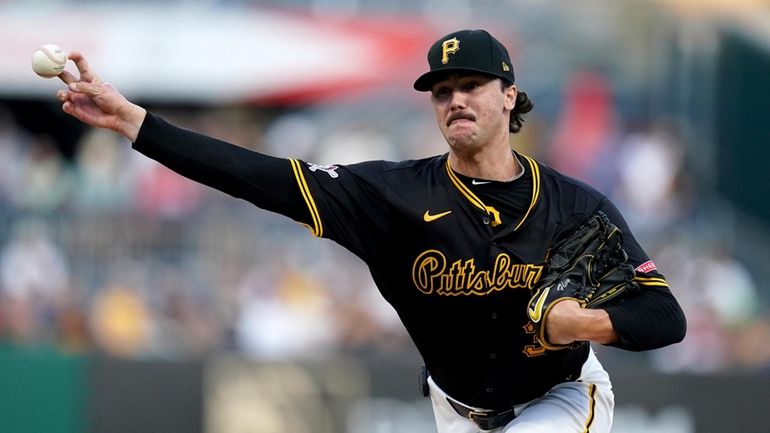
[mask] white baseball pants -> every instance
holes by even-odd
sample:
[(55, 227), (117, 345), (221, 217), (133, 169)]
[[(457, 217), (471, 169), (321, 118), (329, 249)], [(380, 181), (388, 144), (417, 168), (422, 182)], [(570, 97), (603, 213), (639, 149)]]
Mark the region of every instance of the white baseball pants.
[(541, 397), (515, 407), (516, 417), (506, 425), (493, 430), (482, 430), (472, 421), (459, 415), (447, 401), (450, 397), (436, 385), (432, 378), (428, 378), (430, 392), (438, 433), (478, 433), (482, 432), (507, 433), (609, 433), (613, 418), (614, 396), (608, 374), (595, 356), (594, 352), (590, 349), (588, 358), (582, 368), (580, 377), (575, 381), (558, 384)]

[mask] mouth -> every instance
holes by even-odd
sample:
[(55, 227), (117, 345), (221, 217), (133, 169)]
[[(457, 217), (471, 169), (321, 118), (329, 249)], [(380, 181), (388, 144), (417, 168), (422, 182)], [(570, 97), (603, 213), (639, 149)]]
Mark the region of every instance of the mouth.
[(450, 116), (446, 122), (447, 126), (449, 126), (456, 121), (467, 121), (474, 122), (475, 120), (475, 116), (465, 113), (458, 113)]

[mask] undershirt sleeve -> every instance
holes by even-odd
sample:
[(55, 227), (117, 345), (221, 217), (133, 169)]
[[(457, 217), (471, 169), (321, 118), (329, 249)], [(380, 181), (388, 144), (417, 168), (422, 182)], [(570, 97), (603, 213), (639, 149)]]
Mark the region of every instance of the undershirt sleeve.
[(263, 209), (284, 215), (306, 225), (313, 223), (305, 201), (302, 196), (293, 172), (291, 161), (262, 154), (173, 125), (148, 112), (136, 140), (133, 144), (134, 149), (185, 177), (251, 203)]

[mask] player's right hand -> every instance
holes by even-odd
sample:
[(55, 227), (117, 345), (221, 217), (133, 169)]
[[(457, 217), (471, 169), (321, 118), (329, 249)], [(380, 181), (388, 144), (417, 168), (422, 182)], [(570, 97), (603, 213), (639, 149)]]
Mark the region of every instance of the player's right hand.
[(65, 70), (58, 77), (68, 86), (66, 90), (57, 91), (57, 97), (62, 103), (63, 111), (85, 123), (95, 127), (110, 129), (125, 135), (131, 142), (135, 141), (146, 113), (144, 109), (130, 102), (111, 85), (101, 80), (93, 71), (84, 56), (78, 52), (71, 52), (67, 57), (75, 63), (79, 73), (79, 78)]

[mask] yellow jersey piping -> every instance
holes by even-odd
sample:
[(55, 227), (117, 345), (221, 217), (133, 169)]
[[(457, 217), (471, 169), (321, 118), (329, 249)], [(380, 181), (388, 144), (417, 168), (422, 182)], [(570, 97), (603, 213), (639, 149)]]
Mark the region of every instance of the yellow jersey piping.
[(464, 196), (476, 207), (488, 213), (489, 213), (488, 209), (480, 199), (466, 186), (460, 180), (454, 173), (453, 169), (452, 169), (448, 158), (447, 157), (446, 168), (448, 173), (451, 180), (461, 193)]
[(290, 161), (294, 175), (301, 193), (310, 213), (312, 221), (312, 226), (306, 225), (315, 237), (322, 237), (323, 233), (323, 228), (319, 212), (310, 191), (302, 170), (301, 164), (298, 160), (291, 158)]
[(540, 175), (539, 168), (536, 162), (531, 158), (525, 155), (521, 155), (526, 159), (529, 164), (532, 171), (533, 180), (532, 195), (531, 202), (529, 207), (520, 222), (515, 227), (514, 231), (518, 230), (527, 218), (532, 210), (535, 206), (539, 198), (540, 186)]
[(589, 410), (588, 417), (585, 424), (585, 428), (583, 433), (590, 433), (590, 428), (594, 420), (595, 416), (595, 405), (596, 403), (595, 398), (595, 394), (598, 387), (594, 384), (589, 384)]
[[(467, 199), (476, 207), (496, 217), (496, 223), (499, 224), (499, 214), (494, 207), (487, 206), (457, 177), (452, 168), (448, 158), (447, 157), (446, 168), (451, 181), (461, 193)], [(521, 155), (526, 159), (532, 171), (533, 177), (533, 185), (531, 202), (525, 214), (513, 230), (515, 231), (519, 229), (529, 215), (539, 199), (540, 185), (540, 174), (538, 165), (533, 159), (525, 155)]]
[(483, 211), (488, 215), (492, 216), (492, 226), (496, 226), (502, 223), (499, 213), (493, 206), (487, 206), (458, 178), (452, 169), (448, 157), (447, 159), (446, 166), (447, 172), (452, 182), (461, 193), (464, 196), (476, 207)]

